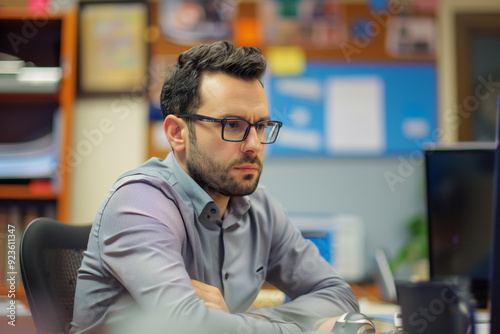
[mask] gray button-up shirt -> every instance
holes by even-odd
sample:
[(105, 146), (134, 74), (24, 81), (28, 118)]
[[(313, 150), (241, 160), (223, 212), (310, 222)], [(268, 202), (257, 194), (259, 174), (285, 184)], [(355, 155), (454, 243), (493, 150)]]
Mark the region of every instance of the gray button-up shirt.
[[(210, 197), (179, 165), (172, 153), (164, 160), (152, 158), (138, 168), (122, 175), (114, 185), (97, 213), (77, 281), (72, 332), (102, 332), (106, 325), (119, 323), (132, 305), (145, 312), (157, 314), (167, 329), (174, 324), (185, 326), (191, 329), (202, 328), (199, 333), (294, 333), (310, 330), (317, 319), (339, 315), (348, 311), (358, 310), (358, 305), (350, 287), (320, 255), (316, 247), (302, 237), (300, 232), (290, 223), (283, 208), (260, 187), (250, 196), (232, 197), (222, 221), (219, 209)], [(274, 307), (246, 312), (266, 280), (287, 294), (293, 301)], [(189, 279), (195, 279), (219, 288), (231, 313), (208, 308), (198, 296)], [(268, 321), (257, 319), (254, 315), (264, 316)]]

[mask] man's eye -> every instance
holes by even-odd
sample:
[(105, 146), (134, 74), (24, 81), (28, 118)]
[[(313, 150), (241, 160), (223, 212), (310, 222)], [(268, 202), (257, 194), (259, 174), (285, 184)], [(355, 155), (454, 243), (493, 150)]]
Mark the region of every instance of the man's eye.
[(238, 121), (227, 121), (225, 126), (231, 129), (236, 129), (240, 127), (242, 122)]
[(263, 123), (256, 125), (256, 129), (257, 131), (261, 131), (266, 129), (268, 125), (267, 123)]

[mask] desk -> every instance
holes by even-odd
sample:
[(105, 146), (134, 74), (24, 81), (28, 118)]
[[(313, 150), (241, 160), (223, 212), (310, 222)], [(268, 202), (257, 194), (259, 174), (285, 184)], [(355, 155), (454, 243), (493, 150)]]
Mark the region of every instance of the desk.
[(376, 327), (376, 333), (378, 334), (383, 333), (388, 331), (392, 331), (396, 329), (393, 323), (393, 322), (384, 321), (375, 319), (373, 321)]
[[(379, 300), (371, 300), (366, 297), (358, 297), (359, 304), (361, 313), (362, 313), (369, 317), (374, 317), (373, 321), (376, 327), (376, 333), (382, 333), (395, 330), (396, 329), (394, 325), (393, 318), (394, 313), (400, 310), (399, 305), (384, 303)], [(380, 319), (390, 319), (389, 321)]]

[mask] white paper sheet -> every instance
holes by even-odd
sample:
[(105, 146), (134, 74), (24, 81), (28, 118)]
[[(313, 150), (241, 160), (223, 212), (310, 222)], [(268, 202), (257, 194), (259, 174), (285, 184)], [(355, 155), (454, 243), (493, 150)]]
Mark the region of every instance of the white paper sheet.
[(327, 144), (327, 150), (331, 153), (380, 153), (386, 149), (385, 102), (384, 84), (382, 79), (377, 76), (355, 76), (333, 77), (327, 80), (326, 86), (325, 121), (325, 129)]

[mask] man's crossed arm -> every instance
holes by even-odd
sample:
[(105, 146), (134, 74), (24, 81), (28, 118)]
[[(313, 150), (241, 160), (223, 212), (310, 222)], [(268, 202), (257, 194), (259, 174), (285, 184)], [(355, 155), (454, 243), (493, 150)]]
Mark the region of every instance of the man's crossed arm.
[[(223, 296), (219, 289), (215, 287), (196, 280), (191, 279), (191, 282), (196, 291), (197, 296), (204, 301), (206, 306), (211, 308), (229, 312)], [(330, 332), (334, 325), (336, 321), (339, 317), (333, 317), (322, 319), (317, 321), (315, 325), (315, 330), (320, 331)]]

